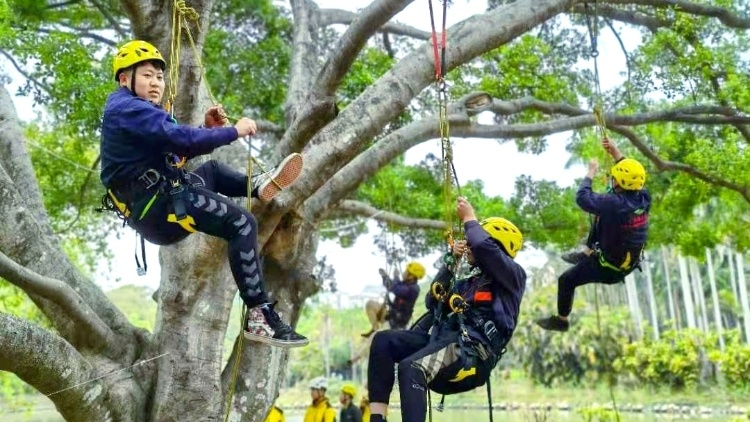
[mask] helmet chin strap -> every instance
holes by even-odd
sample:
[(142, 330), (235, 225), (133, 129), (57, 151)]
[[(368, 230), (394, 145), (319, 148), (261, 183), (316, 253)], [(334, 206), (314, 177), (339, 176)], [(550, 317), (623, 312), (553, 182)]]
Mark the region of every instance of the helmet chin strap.
[(136, 82), (136, 75), (138, 66), (138, 62), (132, 66), (131, 81), (130, 88), (132, 92), (136, 97), (137, 95), (135, 88), (136, 86), (135, 80)]

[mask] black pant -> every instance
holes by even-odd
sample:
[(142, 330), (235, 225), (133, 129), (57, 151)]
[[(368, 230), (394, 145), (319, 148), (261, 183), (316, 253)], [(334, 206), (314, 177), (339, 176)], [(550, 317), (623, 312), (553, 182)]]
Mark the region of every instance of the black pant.
[(406, 330), (387, 330), (375, 334), (370, 348), (368, 371), (368, 389), (371, 403), (388, 403), (395, 381), (394, 366), (398, 364), (399, 392), (400, 390), (402, 421), (424, 422), (426, 417), (428, 384), (433, 380), (439, 371), (459, 360), (458, 332), (451, 330), (442, 330), (435, 340), (430, 344), (430, 336), (426, 331)]
[(618, 271), (602, 266), (599, 261), (598, 253), (593, 253), (581, 262), (570, 268), (561, 275), (558, 280), (558, 315), (566, 317), (571, 313), (575, 289), (580, 286), (591, 283), (611, 284), (615, 284), (623, 281), (627, 272)]
[[(148, 241), (160, 245), (173, 244), (185, 238), (194, 230), (227, 240), (230, 267), (234, 278), (238, 286), (241, 298), (249, 308), (269, 301), (264, 286), (257, 245), (257, 221), (250, 212), (230, 201), (227, 197), (243, 197), (247, 195), (249, 177), (211, 159), (188, 175), (186, 206), (187, 216), (183, 223), (189, 223), (190, 231), (176, 222), (168, 222), (169, 215), (175, 213), (170, 195), (148, 192), (137, 199), (131, 207), (133, 212), (129, 224)], [(141, 218), (143, 211), (153, 199), (152, 204)]]

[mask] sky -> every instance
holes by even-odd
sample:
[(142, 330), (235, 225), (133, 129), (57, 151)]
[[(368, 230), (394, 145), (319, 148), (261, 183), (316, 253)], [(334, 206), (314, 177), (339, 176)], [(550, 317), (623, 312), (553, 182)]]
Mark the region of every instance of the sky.
[[(581, 164), (566, 168), (570, 155), (565, 150), (566, 134), (548, 137), (548, 149), (540, 155), (523, 154), (518, 152), (513, 142), (501, 143), (486, 139), (454, 139), (454, 165), (461, 186), (470, 180), (478, 179), (483, 181), (487, 195), (509, 198), (513, 195), (516, 177), (529, 174), (535, 179), (553, 180), (562, 186), (570, 186), (587, 171)], [(342, 248), (334, 241), (321, 242), (317, 257), (327, 256), (327, 262), (335, 267), (337, 286), (344, 296), (376, 292), (381, 284), (377, 269), (385, 266), (385, 258), (373, 244), (371, 236), (367, 235), (359, 238), (352, 248)], [(126, 228), (119, 240), (112, 236), (110, 243), (114, 256), (112, 264), (113, 272), (120, 281), (103, 271), (96, 275), (96, 280), (105, 291), (126, 284), (137, 284), (156, 289), (159, 283), (158, 246), (147, 244), (148, 275), (137, 277), (133, 252), (135, 248), (135, 232)], [(609, 66), (600, 69), (602, 80), (602, 90), (622, 81), (621, 71), (626, 68), (624, 58), (613, 36), (605, 31), (600, 38), (600, 62)], [(472, 15), (485, 12), (486, 0), (454, 0), (448, 10), (448, 27)], [(394, 20), (425, 30), (431, 29), (426, 1), (418, 1), (413, 3), (398, 15)], [(429, 153), (440, 156), (440, 145), (438, 140), (432, 140), (421, 144), (407, 151), (405, 157), (407, 164), (416, 164)], [(335, 8), (355, 11), (368, 5), (371, 0), (317, 0), (321, 8)], [(543, 265), (545, 259), (543, 254), (529, 247), (519, 252), (516, 260), (527, 268)], [(14, 100), (21, 119), (28, 121), (35, 117), (36, 108), (30, 98), (14, 96)], [(0, 61), (5, 70), (15, 79), (9, 88), (10, 93), (14, 93), (20, 79), (20, 75), (14, 75), (7, 62)], [(419, 260), (430, 270), (437, 254)], [(440, 0), (435, 0), (436, 20), (440, 19)], [(371, 233), (379, 232), (373, 221), (368, 224)], [(627, 41), (628, 34), (621, 34)], [(489, 116), (479, 116), (483, 120)]]

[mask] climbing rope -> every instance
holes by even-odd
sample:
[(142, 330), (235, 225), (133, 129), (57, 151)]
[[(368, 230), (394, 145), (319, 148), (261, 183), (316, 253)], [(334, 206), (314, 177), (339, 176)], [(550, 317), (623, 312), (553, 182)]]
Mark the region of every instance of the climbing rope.
[[(599, 30), (598, 25), (598, 1), (594, 0), (593, 15), (589, 12), (589, 3), (584, 3), (584, 8), (587, 26), (591, 45), (591, 55), (593, 59), (594, 74), (595, 94), (593, 110), (596, 122), (596, 129), (599, 139), (609, 138), (603, 111), (603, 106), (602, 93), (598, 65), (598, 34)], [(599, 285), (595, 286), (595, 303), (599, 343), (603, 345), (604, 337), (601, 322), (599, 299)], [(615, 415), (616, 421), (620, 422), (620, 417), (615, 396), (613, 387), (614, 383), (614, 375), (611, 370), (608, 375), (608, 388)], [(595, 224), (594, 217), (592, 214), (591, 219), (591, 225)], [(608, 167), (609, 159), (605, 160), (605, 167)]]
[[(165, 105), (165, 110), (169, 113), (173, 115), (173, 110), (178, 90), (182, 32), (183, 27), (199, 69), (210, 101), (214, 104), (219, 104), (212, 91), (206, 75), (205, 67), (202, 61), (201, 56), (191, 32), (190, 27), (191, 22), (199, 28), (199, 15), (195, 9), (186, 5), (186, 0), (175, 0), (173, 6), (170, 48), (169, 85), (169, 92), (167, 101)], [(269, 173), (262, 164), (250, 154), (249, 159), (259, 168), (261, 173)], [(238, 117), (222, 114), (221, 117), (225, 118), (229, 121), (239, 121)], [(281, 188), (275, 179), (270, 180), (279, 188)], [(252, 149), (249, 141), (246, 141), (250, 150)], [(248, 167), (252, 170), (252, 166)]]
[(446, 66), (445, 59), (447, 32), (446, 23), (448, 0), (442, 0), (442, 29), (439, 42), (436, 29), (434, 12), (432, 0), (428, 1), (432, 32), (431, 36), (433, 47), (435, 74), (435, 84), (438, 95), (438, 115), (443, 177), (442, 183), (444, 220), (446, 224), (445, 238), (451, 249), (454, 243), (453, 228), (454, 181), (458, 195), (460, 196), (460, 186), (453, 161), (452, 141), (450, 139), (450, 132), (448, 110), (448, 86), (444, 78), (443, 72)]

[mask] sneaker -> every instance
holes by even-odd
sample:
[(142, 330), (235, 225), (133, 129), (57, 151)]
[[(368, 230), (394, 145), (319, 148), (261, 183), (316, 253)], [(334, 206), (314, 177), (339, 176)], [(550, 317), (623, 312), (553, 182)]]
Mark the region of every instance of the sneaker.
[(569, 252), (562, 255), (561, 258), (566, 262), (571, 264), (576, 265), (584, 260), (590, 256), (584, 252)]
[(546, 330), (565, 332), (567, 332), (569, 328), (569, 321), (561, 319), (559, 316), (555, 315), (548, 318), (540, 319), (535, 321), (537, 325)]
[(303, 166), (303, 156), (298, 153), (292, 153), (283, 160), (275, 167), (269, 171), (253, 177), (253, 189), (258, 197), (262, 202), (266, 203), (272, 200), (285, 188), (291, 185), (300, 176)]
[(274, 309), (275, 304), (264, 304), (250, 309), (248, 312), (248, 317), (244, 334), (245, 338), (252, 341), (256, 341), (279, 347), (286, 348), (300, 347), (308, 344), (309, 340), (295, 332), (293, 328), (282, 321), (279, 315)]

